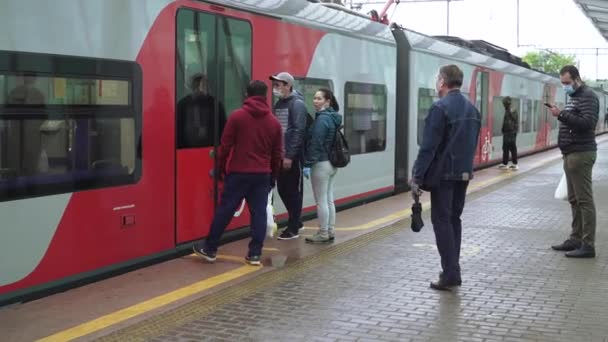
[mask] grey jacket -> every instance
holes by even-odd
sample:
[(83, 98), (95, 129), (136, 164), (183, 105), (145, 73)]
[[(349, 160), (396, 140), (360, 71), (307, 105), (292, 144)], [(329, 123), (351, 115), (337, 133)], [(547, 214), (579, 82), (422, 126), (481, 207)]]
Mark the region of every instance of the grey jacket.
[(302, 94), (294, 90), (290, 96), (286, 98), (282, 98), (277, 101), (274, 106), (274, 112), (281, 125), (284, 135), (284, 139), (285, 157), (293, 160), (302, 159), (305, 147), (307, 114), (308, 115)]

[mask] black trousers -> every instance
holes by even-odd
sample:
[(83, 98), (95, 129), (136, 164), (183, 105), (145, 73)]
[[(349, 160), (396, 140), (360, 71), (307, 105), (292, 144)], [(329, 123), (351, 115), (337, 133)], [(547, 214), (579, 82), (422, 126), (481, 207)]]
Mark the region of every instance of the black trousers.
[(283, 170), (280, 174), (277, 180), (277, 187), (279, 195), (287, 210), (289, 216), (287, 229), (289, 229), (294, 233), (303, 227), (301, 217), (303, 202), (303, 177), (302, 162), (298, 159), (293, 159), (292, 166), (289, 170)]
[(517, 154), (516, 137), (514, 136), (505, 136), (507, 135), (503, 136), (503, 163), (504, 165), (508, 164), (509, 158), (509, 152), (511, 155), (511, 157), (513, 164), (517, 165)]
[(216, 252), (218, 248), (221, 236), (232, 219), (242, 200), (246, 199), (251, 216), (251, 226), (250, 228), (251, 240), (249, 244), (249, 256), (261, 256), (266, 232), (266, 209), (270, 187), (270, 174), (236, 173), (226, 175), (225, 184), (218, 207), (215, 212), (209, 235), (206, 241), (206, 250), (210, 252)]
[(468, 181), (447, 181), (443, 180), (438, 187), (431, 190), (431, 219), (435, 235), (437, 248), (441, 258), (441, 263), (443, 272), (442, 277), (449, 281), (455, 281), (461, 278), (459, 261), (461, 244), (462, 225), (460, 217), (463, 211), (465, 203), (466, 191), (468, 185)]

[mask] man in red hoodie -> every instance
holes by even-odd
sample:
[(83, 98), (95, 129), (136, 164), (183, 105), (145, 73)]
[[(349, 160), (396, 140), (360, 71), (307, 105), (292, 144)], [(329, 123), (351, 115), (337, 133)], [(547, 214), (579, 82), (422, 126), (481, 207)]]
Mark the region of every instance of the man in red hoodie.
[(279, 122), (272, 113), (267, 103), (266, 97), (268, 89), (265, 83), (256, 80), (251, 82), (247, 88), (247, 97), (242, 107), (231, 114), (227, 122), (222, 135), (218, 156), (219, 168), (221, 177), (225, 175), (224, 189), (210, 229), (210, 233), (205, 243), (199, 241), (192, 246), (195, 253), (210, 262), (215, 261), (220, 238), (244, 197), (247, 201), (251, 216), (251, 239), (246, 260), (249, 264), (260, 265), (260, 259), (266, 231), (266, 210), (268, 195), (280, 171), (283, 154), (282, 130)]

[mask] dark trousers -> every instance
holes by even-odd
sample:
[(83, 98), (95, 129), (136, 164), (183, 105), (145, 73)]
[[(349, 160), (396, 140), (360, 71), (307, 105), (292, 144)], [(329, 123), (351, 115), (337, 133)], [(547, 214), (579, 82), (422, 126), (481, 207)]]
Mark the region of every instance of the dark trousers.
[(441, 263), (443, 271), (442, 277), (446, 280), (453, 281), (460, 279), (460, 269), (459, 260), (460, 254), (462, 226), (460, 217), (462, 213), (465, 204), (466, 190), (468, 185), (468, 181), (441, 181), (440, 185), (431, 191), (431, 219), (436, 240), (436, 244), (441, 258)]
[(568, 192), (568, 200), (571, 206), (572, 214), (572, 229), (571, 238), (575, 240), (580, 241), (592, 246), (594, 245), (596, 226), (596, 212), (593, 195), (592, 186), (592, 171), (597, 155), (597, 151), (589, 151), (587, 152), (576, 152), (570, 153), (564, 156), (564, 169), (566, 176)]
[(246, 199), (251, 216), (251, 222), (250, 226), (251, 240), (249, 244), (249, 256), (257, 256), (261, 255), (266, 231), (266, 209), (269, 191), (270, 191), (270, 174), (233, 173), (226, 176), (224, 187), (219, 204), (214, 216), (211, 226), (210, 233), (206, 241), (206, 246), (205, 250), (212, 253), (217, 251), (221, 236), (230, 222), (235, 212), (238, 208), (242, 200)]
[(517, 154), (516, 137), (514, 136), (509, 136), (505, 135), (504, 137), (503, 135), (503, 165), (507, 165), (509, 160), (509, 154), (510, 152), (513, 164), (517, 165), (518, 161), (517, 160)]
[(288, 170), (283, 170), (280, 174), (277, 180), (277, 186), (278, 192), (288, 212), (289, 217), (287, 229), (296, 232), (303, 226), (301, 219), (302, 208), (303, 204), (303, 174), (301, 161), (296, 159), (297, 160), (293, 160), (292, 167)]

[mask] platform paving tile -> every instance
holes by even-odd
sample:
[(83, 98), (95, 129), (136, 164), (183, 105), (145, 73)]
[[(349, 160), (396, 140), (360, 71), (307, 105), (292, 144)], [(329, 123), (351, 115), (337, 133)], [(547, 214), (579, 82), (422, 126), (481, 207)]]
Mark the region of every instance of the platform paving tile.
[(215, 311), (159, 337), (153, 341), (477, 341), (577, 341), (608, 342), (608, 210), (608, 148), (601, 146), (594, 172), (594, 187), (598, 216), (597, 246), (598, 257), (590, 260), (573, 260), (551, 250), (549, 246), (564, 239), (569, 231), (570, 211), (567, 203), (553, 199), (553, 193), (561, 175), (561, 165), (557, 163), (538, 171), (472, 196), (469, 200), (463, 216), (464, 225), (462, 259), (463, 285), (456, 293), (437, 293), (428, 288), (429, 281), (436, 279), (439, 269), (439, 258), (434, 246), (434, 236), (427, 211), (423, 231), (417, 235), (406, 227), (397, 233), (347, 254), (326, 260), (312, 270), (272, 287), (258, 291), (255, 295), (221, 306)]

